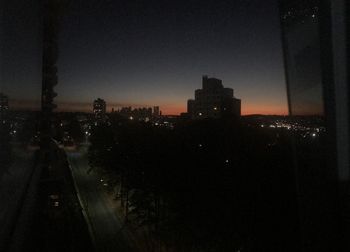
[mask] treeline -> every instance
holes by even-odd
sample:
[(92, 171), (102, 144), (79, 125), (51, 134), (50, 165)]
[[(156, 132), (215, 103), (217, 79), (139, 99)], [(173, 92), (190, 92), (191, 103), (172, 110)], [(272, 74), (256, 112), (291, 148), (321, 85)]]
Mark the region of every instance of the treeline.
[(292, 251), (297, 231), (294, 176), (288, 139), (282, 132), (277, 134), (245, 126), (239, 120), (233, 119), (195, 121), (179, 124), (172, 130), (154, 126), (150, 124), (126, 120), (119, 117), (115, 117), (110, 119), (110, 125), (98, 125), (93, 128), (90, 140), (89, 157), (90, 166), (109, 177), (109, 184), (117, 189), (115, 193), (124, 206), (126, 219), (148, 230), (155, 239), (151, 251), (191, 251), (277, 251), (282, 248), (286, 251)]

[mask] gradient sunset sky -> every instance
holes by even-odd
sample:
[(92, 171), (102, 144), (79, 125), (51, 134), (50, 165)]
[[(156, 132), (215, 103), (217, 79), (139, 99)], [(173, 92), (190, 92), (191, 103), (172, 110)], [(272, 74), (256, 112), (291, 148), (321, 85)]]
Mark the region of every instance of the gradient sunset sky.
[[(63, 18), (59, 44), (60, 52), (58, 65), (59, 73), (59, 83), (56, 89), (59, 95), (56, 100), (59, 110), (91, 111), (92, 101), (98, 97), (105, 99), (109, 109), (124, 106), (159, 106), (164, 114), (178, 114), (186, 111), (186, 99), (193, 98), (195, 89), (201, 88), (202, 74), (222, 79), (224, 86), (233, 88), (236, 97), (242, 99), (242, 114), (287, 114), (287, 106), (279, 23), (277, 0), (211, 1), (197, 1), (193, 0), (181, 1), (125, 1), (77, 0), (71, 2)], [(9, 31), (14, 28), (23, 32), (17, 33), (8, 33), (2, 45), (2, 51), (6, 64), (2, 76), (1, 90), (10, 96), (13, 107), (27, 107), (39, 105), (40, 92), (40, 23), (37, 16), (38, 8), (23, 1), (17, 0), (7, 6), (8, 24), (4, 27)], [(20, 11), (14, 11), (14, 5), (21, 5)], [(15, 49), (12, 41), (17, 42)], [(10, 16), (13, 7), (13, 18)]]

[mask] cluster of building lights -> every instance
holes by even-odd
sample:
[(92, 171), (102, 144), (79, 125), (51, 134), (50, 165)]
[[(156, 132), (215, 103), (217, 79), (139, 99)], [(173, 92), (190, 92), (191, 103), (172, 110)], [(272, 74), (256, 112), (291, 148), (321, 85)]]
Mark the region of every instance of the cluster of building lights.
[(284, 21), (295, 21), (299, 22), (304, 23), (306, 18), (310, 17), (314, 19), (315, 18), (317, 17), (318, 9), (317, 5), (312, 7), (304, 8), (291, 8), (287, 11), (285, 13), (282, 17)]
[(302, 125), (301, 123), (295, 122), (285, 122), (277, 120), (275, 123), (264, 124), (260, 124), (260, 127), (263, 128), (282, 129), (290, 130), (295, 132), (299, 132), (304, 138), (308, 136), (315, 137), (316, 137), (321, 133), (326, 131), (325, 127), (321, 126), (314, 127)]
[(174, 128), (174, 124), (172, 122), (164, 121), (157, 121), (153, 123), (153, 126), (159, 127), (163, 127), (167, 128), (172, 129)]

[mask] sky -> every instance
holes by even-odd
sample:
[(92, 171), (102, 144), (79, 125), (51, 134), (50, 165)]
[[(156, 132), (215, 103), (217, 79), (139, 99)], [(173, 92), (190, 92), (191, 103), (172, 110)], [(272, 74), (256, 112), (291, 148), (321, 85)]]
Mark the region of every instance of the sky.
[[(202, 75), (222, 79), (223, 85), (234, 89), (235, 97), (242, 99), (242, 114), (287, 114), (287, 106), (277, 0), (207, 1), (188, 0), (184, 1), (162, 1), (158, 0), (140, 1), (72, 0), (63, 17), (59, 42), (60, 51), (58, 65), (59, 84), (56, 88), (58, 95), (57, 100), (58, 110), (69, 111), (91, 111), (93, 100), (99, 97), (107, 101), (108, 109), (124, 106), (159, 106), (164, 114), (178, 114), (186, 111), (187, 99), (193, 98), (195, 89), (201, 88)], [(38, 7), (25, 1), (14, 0), (12, 5), (8, 3), (4, 28), (5, 38), (1, 48), (3, 53), (1, 91), (9, 95), (14, 107), (31, 107), (39, 104), (40, 90), (41, 50), (38, 11)], [(21, 32), (10, 32), (16, 29)]]

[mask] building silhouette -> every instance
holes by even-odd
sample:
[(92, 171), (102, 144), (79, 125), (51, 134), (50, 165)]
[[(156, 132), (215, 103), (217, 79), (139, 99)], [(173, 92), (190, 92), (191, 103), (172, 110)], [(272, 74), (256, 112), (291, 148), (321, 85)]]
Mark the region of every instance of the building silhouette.
[(153, 109), (153, 116), (155, 117), (159, 117), (160, 115), (160, 111), (159, 106), (154, 106)]
[(6, 94), (0, 93), (0, 112), (3, 113), (7, 111), (9, 109), (8, 96), (4, 95)]
[(241, 116), (241, 100), (234, 97), (234, 93), (233, 89), (229, 88), (225, 88), (222, 83), (222, 80), (214, 78), (209, 78), (205, 75), (202, 79), (202, 89), (195, 90), (195, 99), (189, 99), (187, 103), (187, 113), (189, 118), (194, 119), (219, 118), (226, 116)]
[[(319, 152), (313, 157), (314, 146), (309, 150), (299, 151), (303, 146), (298, 140), (292, 142), (295, 188), (297, 207), (295, 212), (297, 227), (295, 236), (284, 231), (280, 233), (289, 238), (289, 242), (285, 242), (285, 247), (278, 248), (279, 251), (350, 251), (350, 242), (348, 238), (350, 234), (349, 147), (349, 115), (347, 106), (349, 106), (348, 94), (348, 70), (345, 66), (348, 58), (346, 42), (347, 36), (347, 27), (345, 6), (350, 1), (310, 0), (306, 1), (298, 0), (279, 0), (282, 37), (282, 43), (289, 110), (289, 114), (293, 116), (302, 115), (320, 115), (326, 123), (326, 133), (320, 144)], [(290, 224), (285, 223), (289, 230), (293, 230)]]
[(8, 122), (8, 113), (9, 107), (8, 96), (2, 93), (0, 93), (0, 125), (1, 127), (6, 125)]
[(106, 103), (103, 99), (99, 98), (95, 100), (93, 104), (93, 111), (96, 120), (101, 120), (105, 119), (106, 113)]
[(152, 119), (154, 119), (160, 116), (160, 113), (159, 106), (153, 106), (153, 112), (151, 107), (134, 108), (130, 107), (123, 107), (119, 110), (117, 112), (124, 117), (125, 117), (131, 120), (144, 121), (149, 122), (147, 121), (152, 121)]

